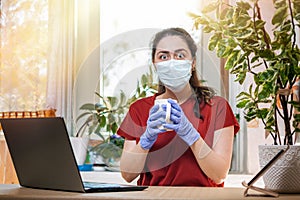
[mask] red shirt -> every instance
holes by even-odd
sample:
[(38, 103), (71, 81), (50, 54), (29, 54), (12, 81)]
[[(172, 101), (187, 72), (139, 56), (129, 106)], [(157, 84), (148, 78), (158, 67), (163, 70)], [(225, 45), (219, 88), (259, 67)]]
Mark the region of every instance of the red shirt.
[[(168, 131), (158, 135), (158, 138), (150, 150), (145, 163), (144, 170), (140, 175), (138, 182), (138, 185), (171, 186), (198, 186), (219, 187), (225, 184), (216, 184), (206, 176), (199, 166), (192, 151), (186, 143), (177, 135), (175, 131)], [(182, 104), (180, 105), (188, 119), (198, 131), (207, 144), (212, 147), (214, 132), (219, 129), (230, 126), (234, 126), (234, 135), (239, 131), (239, 125), (228, 103), (224, 98), (216, 96), (211, 101), (211, 105), (207, 104), (200, 106), (200, 112), (204, 119), (200, 119), (195, 116), (193, 109), (195, 102), (195, 98), (190, 98)], [(119, 135), (129, 140), (136, 140), (137, 144), (141, 135), (145, 132), (150, 108), (154, 105), (155, 96), (145, 98), (138, 100), (130, 106), (129, 110), (118, 131)]]

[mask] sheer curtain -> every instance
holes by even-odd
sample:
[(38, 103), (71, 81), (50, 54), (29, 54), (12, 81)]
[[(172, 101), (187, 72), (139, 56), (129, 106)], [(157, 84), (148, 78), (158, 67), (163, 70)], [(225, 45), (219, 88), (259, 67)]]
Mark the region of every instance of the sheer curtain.
[(1, 0), (0, 25), (0, 107), (0, 111), (31, 110), (33, 111), (46, 108), (45, 98), (45, 90), (47, 82), (47, 47), (48, 43), (47, 30), (48, 13), (47, 0)]
[(65, 118), (69, 131), (72, 126), (72, 92), (75, 73), (74, 56), (75, 37), (74, 14), (74, 1), (64, 0), (52, 0), (48, 1), (49, 5), (49, 20), (48, 24), (49, 36), (48, 63), (48, 69), (47, 74), (48, 76), (46, 102), (49, 107), (57, 108), (57, 115)]
[(72, 114), (72, 90), (74, 79), (74, 73), (76, 70), (74, 65), (75, 33), (74, 1), (64, 0), (0, 0), (1, 3), (0, 34), (1, 39), (0, 46), (0, 111), (33, 111), (45, 109), (56, 109), (56, 115), (64, 117), (70, 129), (71, 126)]

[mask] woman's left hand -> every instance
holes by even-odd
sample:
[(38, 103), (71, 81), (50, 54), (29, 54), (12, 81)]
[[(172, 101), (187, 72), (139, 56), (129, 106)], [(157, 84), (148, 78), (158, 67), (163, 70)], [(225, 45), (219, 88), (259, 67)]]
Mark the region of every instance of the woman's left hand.
[(190, 146), (196, 141), (200, 138), (200, 135), (190, 122), (186, 117), (183, 111), (179, 105), (178, 103), (171, 99), (168, 99), (168, 101), (171, 105), (171, 109), (170, 120), (174, 123), (168, 123), (164, 124), (164, 126), (165, 128), (174, 130), (186, 143)]

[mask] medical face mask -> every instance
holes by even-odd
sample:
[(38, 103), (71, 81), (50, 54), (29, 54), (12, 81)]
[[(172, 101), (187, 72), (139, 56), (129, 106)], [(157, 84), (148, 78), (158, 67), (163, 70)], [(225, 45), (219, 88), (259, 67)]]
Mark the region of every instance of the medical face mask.
[(188, 83), (191, 76), (192, 61), (188, 60), (177, 60), (171, 59), (171, 60), (155, 63), (156, 68), (158, 77), (163, 84), (169, 89), (174, 92), (178, 92), (182, 90)]

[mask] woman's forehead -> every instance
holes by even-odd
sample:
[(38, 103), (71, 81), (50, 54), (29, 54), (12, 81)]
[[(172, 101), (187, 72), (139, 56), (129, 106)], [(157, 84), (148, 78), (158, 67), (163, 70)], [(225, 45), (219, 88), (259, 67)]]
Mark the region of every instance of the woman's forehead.
[(188, 45), (187, 45), (186, 41), (179, 36), (167, 36), (163, 38), (158, 42), (158, 43), (156, 47), (157, 51), (161, 51), (159, 50), (174, 52), (178, 50), (183, 49), (189, 52), (190, 52)]

